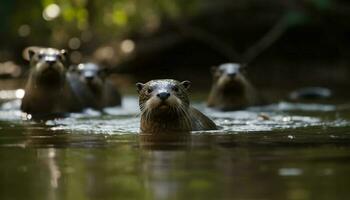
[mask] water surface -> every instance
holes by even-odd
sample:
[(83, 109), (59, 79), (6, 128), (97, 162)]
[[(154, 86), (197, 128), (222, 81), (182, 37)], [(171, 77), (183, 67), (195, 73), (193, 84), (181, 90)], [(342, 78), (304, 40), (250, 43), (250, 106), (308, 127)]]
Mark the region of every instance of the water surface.
[(93, 110), (72, 114), (67, 118), (44, 121), (24, 120), (24, 115), (19, 110), (20, 100), (8, 101), (0, 107), (0, 155), (2, 162), (0, 166), (0, 200), (12, 199), (46, 200), (63, 199), (195, 199), (288, 199), (292, 200), (315, 199), (347, 199), (349, 195), (348, 185), (350, 178), (350, 109), (335, 103), (326, 104), (281, 102), (267, 106), (250, 108), (244, 111), (228, 112), (220, 112), (206, 108), (199, 102), (195, 102), (194, 106), (202, 110), (220, 126), (220, 131), (194, 132), (188, 135), (171, 136), (161, 139), (139, 134), (139, 113), (136, 97), (131, 96), (123, 98), (123, 107), (107, 108), (103, 114)]

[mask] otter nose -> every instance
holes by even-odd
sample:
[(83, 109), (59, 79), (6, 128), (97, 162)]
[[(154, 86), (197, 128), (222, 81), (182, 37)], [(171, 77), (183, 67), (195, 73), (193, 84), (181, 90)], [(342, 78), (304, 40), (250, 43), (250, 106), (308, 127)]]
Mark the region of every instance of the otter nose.
[(85, 76), (85, 79), (88, 81), (92, 81), (94, 77), (95, 76)]
[(56, 61), (57, 60), (46, 60), (46, 61), (49, 65), (53, 65)]
[(85, 71), (84, 70), (83, 75), (87, 81), (92, 81), (94, 78), (96, 74), (91, 71)]
[(158, 93), (157, 95), (160, 99), (164, 101), (165, 100), (170, 96), (170, 93), (166, 92), (160, 92), (162, 93)]
[(227, 75), (232, 78), (233, 78), (238, 74), (234, 72), (230, 72), (232, 73), (228, 73)]

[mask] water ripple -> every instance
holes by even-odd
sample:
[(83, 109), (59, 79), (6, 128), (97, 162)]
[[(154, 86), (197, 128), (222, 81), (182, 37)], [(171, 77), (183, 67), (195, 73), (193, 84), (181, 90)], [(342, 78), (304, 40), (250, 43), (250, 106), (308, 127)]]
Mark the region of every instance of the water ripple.
[[(267, 131), (319, 126), (326, 127), (339, 127), (350, 126), (349, 120), (340, 118), (332, 119), (323, 119), (321, 114), (316, 117), (313, 115), (309, 116), (306, 112), (336, 112), (336, 106), (325, 104), (306, 104), (282, 102), (266, 106), (248, 108), (247, 110), (227, 112), (221, 112), (210, 108), (206, 108), (204, 104), (194, 104), (194, 106), (202, 111), (207, 115), (214, 120), (216, 124), (220, 127), (220, 130), (214, 131), (209, 131), (204, 133), (229, 133), (252, 132)], [(74, 133), (117, 134), (134, 134), (139, 132), (139, 112), (138, 101), (136, 97), (128, 96), (123, 98), (122, 107), (115, 107), (107, 108), (102, 112), (86, 108), (85, 112), (69, 114), (70, 117), (46, 121), (45, 125), (53, 131), (65, 131), (70, 133)], [(15, 123), (23, 122), (24, 115), (20, 110), (20, 100), (14, 100), (3, 103), (0, 108), (0, 121), (9, 121)], [(298, 113), (297, 111), (303, 111)]]

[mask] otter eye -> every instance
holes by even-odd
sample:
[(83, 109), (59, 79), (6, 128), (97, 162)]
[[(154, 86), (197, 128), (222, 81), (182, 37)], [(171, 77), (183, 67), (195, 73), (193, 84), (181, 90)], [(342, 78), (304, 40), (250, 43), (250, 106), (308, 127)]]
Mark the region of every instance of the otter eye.
[(57, 58), (61, 61), (65, 61), (65, 57), (62, 55), (57, 55)]
[(152, 88), (148, 88), (147, 91), (148, 95), (149, 94), (153, 92), (153, 89)]
[(173, 89), (175, 92), (179, 92), (179, 88), (176, 86), (174, 86)]
[(43, 59), (44, 55), (43, 54), (39, 54), (38, 57), (39, 59)]

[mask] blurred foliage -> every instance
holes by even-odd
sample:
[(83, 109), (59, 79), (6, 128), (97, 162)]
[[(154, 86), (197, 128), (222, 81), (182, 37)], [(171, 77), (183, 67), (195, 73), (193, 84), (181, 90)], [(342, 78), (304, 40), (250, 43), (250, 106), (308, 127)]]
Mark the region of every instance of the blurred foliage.
[[(24, 36), (26, 40), (30, 40), (31, 43), (44, 44), (49, 44), (57, 46), (65, 46), (69, 38), (73, 36), (82, 38), (83, 40), (88, 41), (94, 36), (99, 39), (117, 38), (122, 36), (129, 32), (140, 29), (149, 32), (157, 28), (160, 24), (163, 16), (172, 18), (183, 17), (196, 13), (196, 5), (198, 0), (180, 0), (176, 1), (168, 0), (145, 0), (141, 1), (135, 0), (101, 0), (97, 1), (79, 0), (40, 0), (24, 1), (2, 0), (0, 4), (1, 8), (1, 31), (2, 35), (10, 39), (6, 41), (13, 41), (19, 39), (24, 39), (18, 34), (19, 28), (23, 25), (29, 25), (30, 29), (30, 34)], [(58, 5), (59, 9), (59, 15), (55, 18), (48, 21), (43, 18), (43, 13), (47, 7), (54, 4)]]
[(313, 2), (317, 8), (323, 10), (321, 9), (326, 9), (330, 7), (331, 5), (331, 0), (313, 0)]
[[(208, 16), (200, 18), (201, 22), (196, 24), (204, 27), (211, 32), (210, 28), (225, 27), (217, 30), (230, 34), (232, 27), (244, 27), (244, 25), (254, 27), (246, 30), (256, 33), (260, 31), (256, 24), (264, 24), (265, 29), (281, 19), (285, 20), (287, 27), (308, 23), (312, 17), (311, 13), (315, 11), (322, 12), (329, 10), (337, 0), (316, 0), (290, 1), (280, 2), (271, 0), (264, 2), (257, 0), (243, 1), (219, 0), (214, 2), (209, 0), (94, 0), (32, 0), (28, 1), (14, 0), (1, 0), (0, 5), (0, 36), (2, 40), (0, 47), (0, 62), (11, 58), (11, 54), (17, 55), (26, 46), (30, 45), (51, 46), (59, 48), (69, 48), (73, 50), (94, 49), (102, 44), (135, 36), (148, 36), (156, 32), (168, 22), (185, 20), (189, 22), (196, 17), (206, 15)], [(246, 20), (251, 14), (255, 15), (253, 19)], [(74, 37), (73, 45), (69, 44)], [(269, 22), (265, 23), (267, 18)]]

